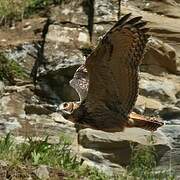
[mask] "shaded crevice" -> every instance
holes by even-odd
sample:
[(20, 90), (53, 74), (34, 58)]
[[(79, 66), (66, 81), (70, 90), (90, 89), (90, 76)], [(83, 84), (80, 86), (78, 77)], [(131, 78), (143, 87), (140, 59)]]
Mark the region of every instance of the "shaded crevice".
[[(74, 22), (68, 21), (63, 21), (59, 22), (57, 24), (57, 22), (53, 24), (55, 25), (68, 25), (72, 27), (86, 27), (87, 29), (88, 26), (84, 24), (72, 23)], [(98, 22), (94, 22), (93, 25), (105, 25), (108, 24), (106, 25), (111, 24), (112, 25), (118, 21), (100, 21)]]
[(55, 22), (54, 25), (68, 25), (72, 27), (86, 27), (87, 29), (87, 25), (83, 24), (74, 23), (70, 21), (62, 21), (60, 22)]
[(118, 12), (117, 17), (119, 21), (121, 14), (121, 0), (118, 0)]
[(94, 8), (95, 0), (84, 0), (82, 4), (84, 11), (88, 18), (88, 26), (87, 24), (88, 32), (89, 32), (90, 42), (92, 42), (93, 31), (94, 19)]
[(100, 25), (112, 24), (112, 25), (118, 21), (100, 21), (93, 24)]
[(32, 69), (30, 77), (31, 76), (33, 79), (34, 84), (36, 84), (37, 78), (38, 70), (41, 65), (43, 65), (46, 70), (47, 59), (46, 61), (46, 58), (44, 56), (44, 49), (46, 37), (47, 32), (48, 34), (49, 25), (53, 23), (51, 22), (50, 18), (48, 18), (46, 22), (42, 31), (42, 40), (39, 41), (34, 44), (36, 51), (37, 54), (35, 55), (36, 59), (35, 57), (36, 60)]

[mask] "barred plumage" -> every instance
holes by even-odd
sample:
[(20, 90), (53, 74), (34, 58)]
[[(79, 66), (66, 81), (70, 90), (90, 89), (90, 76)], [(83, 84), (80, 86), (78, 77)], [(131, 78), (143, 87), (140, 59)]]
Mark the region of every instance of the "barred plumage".
[[(131, 113), (133, 107), (136, 101), (138, 94), (138, 71), (144, 52), (149, 35), (147, 34), (148, 30), (145, 26), (147, 23), (141, 20), (142, 17), (136, 17), (129, 20), (131, 15), (128, 14), (123, 17), (108, 31), (95, 49), (87, 58), (85, 64), (78, 68), (73, 78), (70, 83), (72, 87), (76, 89), (80, 97), (80, 103), (76, 106), (68, 106), (70, 107), (76, 107), (71, 114), (71, 119), (76, 123), (84, 125), (93, 128), (111, 132), (114, 131), (122, 131), (126, 127), (138, 127), (150, 130), (155, 130), (164, 124), (157, 120), (154, 121), (150, 118)], [(64, 106), (64, 110), (66, 110)]]

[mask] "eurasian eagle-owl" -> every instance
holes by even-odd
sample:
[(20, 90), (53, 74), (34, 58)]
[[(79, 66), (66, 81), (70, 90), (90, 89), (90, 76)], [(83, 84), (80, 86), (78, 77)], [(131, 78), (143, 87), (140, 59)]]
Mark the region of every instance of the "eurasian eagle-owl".
[(149, 35), (147, 34), (148, 30), (145, 26), (146, 22), (141, 20), (141, 17), (130, 18), (131, 14), (127, 14), (120, 19), (104, 36), (101, 40), (98, 45), (87, 58), (84, 65), (80, 66), (75, 73), (73, 78), (70, 82), (70, 84), (77, 92), (80, 98), (80, 102), (67, 102), (60, 105), (60, 110), (67, 119), (83, 127), (88, 127), (109, 132), (121, 131), (126, 127), (139, 127), (145, 129), (154, 131), (159, 127), (163, 125), (163, 122), (156, 119), (136, 114), (132, 110), (138, 95), (138, 76), (139, 66), (141, 62)]

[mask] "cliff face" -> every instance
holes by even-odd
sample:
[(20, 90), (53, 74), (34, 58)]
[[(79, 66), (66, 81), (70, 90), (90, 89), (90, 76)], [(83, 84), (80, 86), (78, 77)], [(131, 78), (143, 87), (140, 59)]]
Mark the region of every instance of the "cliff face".
[[(88, 53), (90, 49), (96, 46), (100, 37), (117, 21), (119, 12), (118, 1), (99, 0), (87, 5), (87, 1), (74, 1), (54, 7), (51, 5), (48, 17), (36, 17), (29, 19), (25, 19), (17, 24), (14, 29), (0, 28), (0, 51), (4, 54), (0, 60), (0, 66), (1, 70), (5, 75), (0, 82), (0, 108), (1, 134), (11, 131), (18, 136), (26, 134), (42, 136), (47, 132), (51, 136), (56, 138), (60, 131), (74, 136), (75, 130), (72, 124), (65, 121), (59, 114), (55, 112), (56, 105), (64, 101), (79, 100), (76, 92), (69, 86), (69, 82), (78, 66), (84, 62), (84, 54)], [(148, 48), (140, 68), (140, 94), (134, 110), (143, 114), (158, 115), (162, 117), (167, 124), (161, 130), (166, 134), (161, 136), (161, 132), (156, 132), (157, 140), (157, 149), (160, 159), (159, 164), (164, 166), (169, 164), (168, 158), (170, 154), (169, 143), (173, 143), (173, 150), (171, 150), (172, 161), (177, 170), (180, 166), (179, 144), (180, 130), (180, 75), (179, 71), (180, 65), (180, 1), (150, 1), (144, 2), (137, 0), (122, 4), (121, 13), (124, 14), (131, 12), (134, 16), (142, 16), (148, 23), (152, 36), (148, 44)], [(129, 141), (136, 143), (144, 143), (141, 138), (134, 139), (135, 134), (143, 137), (149, 133), (135, 128), (135, 130), (109, 136), (102, 133), (89, 130), (81, 132), (81, 153), (87, 159), (87, 163), (95, 165), (100, 164), (105, 168), (117, 166), (119, 168), (129, 162), (130, 152), (127, 150), (125, 159), (116, 151), (123, 147), (129, 149)], [(5, 71), (9, 66), (2, 59), (16, 63), (15, 69), (13, 64), (9, 70)], [(36, 89), (29, 77), (30, 73), (37, 84)], [(110, 146), (112, 147), (112, 152), (108, 149), (105, 153), (101, 150)], [(171, 140), (167, 140), (165, 136), (171, 137)], [(93, 159), (94, 153), (96, 154), (97, 158)], [(21, 69), (19, 75), (16, 71)], [(60, 121), (60, 125), (54, 122)], [(97, 147), (92, 146), (93, 142)], [(91, 134), (95, 134), (93, 139)], [(101, 138), (107, 136), (107, 139)]]

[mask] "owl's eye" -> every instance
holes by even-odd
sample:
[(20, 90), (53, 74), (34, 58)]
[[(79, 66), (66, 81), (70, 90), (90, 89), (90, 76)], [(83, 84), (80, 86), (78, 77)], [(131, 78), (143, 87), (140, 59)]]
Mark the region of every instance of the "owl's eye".
[(67, 108), (68, 107), (68, 103), (64, 103), (63, 106), (65, 108)]

